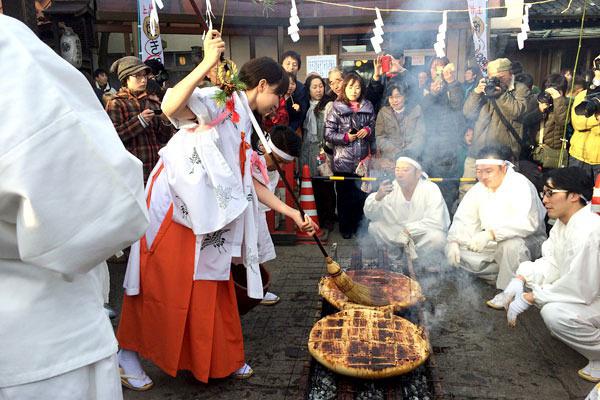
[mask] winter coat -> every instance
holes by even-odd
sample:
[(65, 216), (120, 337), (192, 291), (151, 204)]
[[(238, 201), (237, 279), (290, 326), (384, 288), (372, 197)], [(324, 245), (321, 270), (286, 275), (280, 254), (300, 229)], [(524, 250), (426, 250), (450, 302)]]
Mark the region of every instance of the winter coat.
[(386, 106), (381, 109), (377, 116), (375, 129), (379, 156), (386, 159), (394, 161), (399, 155), (407, 155), (415, 159), (420, 159), (425, 143), (425, 127), (420, 106), (416, 105), (411, 108), (408, 104), (403, 112), (399, 123), (396, 113), (390, 106)]
[[(296, 81), (296, 88), (292, 95), (293, 101), (290, 98), (286, 100), (286, 105), (289, 117), (289, 127), (294, 131), (303, 126), (304, 120), (309, 107), (309, 97), (308, 90), (301, 81)], [(296, 112), (292, 107), (292, 106), (293, 102), (298, 104), (300, 105), (300, 109)]]
[(421, 107), (424, 117), (426, 132), (426, 145), (423, 152), (423, 160), (427, 172), (439, 176), (443, 172), (456, 174), (458, 164), (457, 153), (464, 137), (466, 126), (465, 118), (462, 113), (463, 97), (463, 89), (460, 82), (456, 81), (449, 84), (445, 84), (438, 93), (429, 92), (421, 102)]
[[(326, 141), (334, 145), (334, 151), (333, 172), (354, 173), (359, 162), (361, 160), (370, 154), (375, 154), (376, 150), (375, 139), (375, 117), (373, 105), (369, 100), (362, 100), (358, 112), (353, 112), (349, 105), (341, 101), (335, 101), (331, 111), (327, 117), (326, 122), (325, 137)], [(353, 128), (357, 131), (363, 128), (368, 128), (371, 132), (363, 139), (358, 139), (352, 142), (348, 142), (348, 134)]]
[[(563, 96), (553, 99), (553, 110), (547, 113), (540, 113), (539, 108), (528, 114), (530, 115), (525, 120), (526, 124), (531, 123), (536, 128), (535, 131), (534, 144), (536, 145), (541, 143), (553, 149), (558, 150), (561, 148), (563, 132), (567, 115), (568, 103), (568, 99)], [(543, 126), (543, 139), (541, 136), (542, 128)]]
[[(472, 91), (466, 99), (463, 109), (464, 114), (467, 119), (475, 120), (474, 135), (472, 144), (469, 150), (469, 157), (475, 158), (480, 150), (487, 145), (503, 145), (508, 146), (511, 150), (514, 158), (518, 159), (521, 150), (521, 146), (502, 122), (499, 117), (493, 106), (485, 95)], [(520, 121), (527, 110), (528, 98), (530, 92), (526, 85), (519, 82), (513, 82), (515, 83), (495, 99), (499, 109), (515, 129), (521, 139), (523, 136), (523, 126)]]
[(571, 112), (571, 120), (574, 131), (573, 135), (570, 141), (570, 155), (575, 158), (588, 164), (596, 165), (600, 163), (600, 125), (595, 116), (588, 118), (583, 115), (577, 115), (574, 110), (584, 99), (588, 92), (584, 90), (577, 95), (574, 100)]

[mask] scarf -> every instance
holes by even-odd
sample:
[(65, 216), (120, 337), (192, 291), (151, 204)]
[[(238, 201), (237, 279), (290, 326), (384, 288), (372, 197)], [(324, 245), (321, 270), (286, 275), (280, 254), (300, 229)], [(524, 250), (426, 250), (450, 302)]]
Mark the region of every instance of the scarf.
[(310, 143), (315, 143), (319, 142), (316, 116), (314, 111), (319, 101), (315, 100), (310, 100), (310, 104), (306, 116), (304, 124), (304, 128), (307, 135)]

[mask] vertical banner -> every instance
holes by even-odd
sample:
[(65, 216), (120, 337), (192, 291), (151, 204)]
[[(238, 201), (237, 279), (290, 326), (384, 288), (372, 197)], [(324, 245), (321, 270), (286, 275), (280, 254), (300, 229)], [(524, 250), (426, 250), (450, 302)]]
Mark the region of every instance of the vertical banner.
[(468, 0), (468, 5), (471, 28), (473, 36), (475, 55), (475, 59), (478, 65), (484, 74), (486, 74), (488, 61), (488, 41), (489, 27), (487, 23), (487, 0)]
[(146, 61), (150, 59), (155, 59), (164, 64), (163, 50), (160, 35), (159, 25), (156, 22), (154, 26), (155, 33), (153, 34), (150, 27), (151, 21), (150, 16), (152, 9), (154, 6), (152, 0), (138, 0), (138, 18), (139, 44), (139, 56), (142, 61)]

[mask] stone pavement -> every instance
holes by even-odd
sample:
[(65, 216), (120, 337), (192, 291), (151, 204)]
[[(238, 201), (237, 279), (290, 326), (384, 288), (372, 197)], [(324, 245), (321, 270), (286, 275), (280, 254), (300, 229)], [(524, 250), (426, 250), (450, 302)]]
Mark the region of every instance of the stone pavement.
[[(428, 299), (425, 309), (437, 366), (437, 373), (447, 399), (583, 400), (593, 385), (579, 378), (575, 372), (586, 364), (585, 359), (549, 335), (536, 309), (531, 309), (520, 317), (516, 329), (507, 328), (505, 313), (487, 308), (483, 302), (495, 294), (495, 289), (459, 271), (452, 270), (444, 273), (422, 275), (419, 279)], [(306, 345), (309, 331), (320, 314), (321, 305), (316, 286), (324, 271), (324, 264), (318, 248), (313, 245), (277, 246), (278, 259), (267, 264), (272, 276), (272, 290), (283, 299), (274, 307), (259, 306), (242, 318), (247, 361), (255, 369), (255, 376), (245, 381), (230, 379), (214, 380), (207, 385), (197, 382), (190, 373), (180, 372), (177, 378), (171, 378), (148, 362), (144, 364), (147, 372), (156, 384), (152, 391), (139, 393), (124, 389), (125, 400), (259, 399), (272, 400), (303, 399), (310, 360)], [(111, 303), (119, 311), (122, 295), (121, 285), (125, 268), (125, 264), (111, 264)], [(329, 240), (338, 242), (339, 262), (348, 266), (349, 257), (357, 245), (356, 240), (344, 240), (336, 233), (332, 233)]]

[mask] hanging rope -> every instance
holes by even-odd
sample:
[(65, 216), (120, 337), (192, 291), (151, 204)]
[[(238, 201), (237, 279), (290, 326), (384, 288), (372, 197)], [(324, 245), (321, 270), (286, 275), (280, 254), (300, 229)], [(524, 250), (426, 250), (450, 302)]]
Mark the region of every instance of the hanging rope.
[(227, 0), (224, 0), (223, 10), (222, 15), (220, 28), (219, 32), (223, 35), (223, 31), (224, 21), (225, 16), (227, 7)]
[[(584, 0), (578, 43), (578, 45), (575, 62), (572, 73), (573, 79), (571, 80), (571, 84), (570, 93), (573, 93), (574, 88), (575, 84), (575, 79), (581, 49), (584, 26), (585, 17), (586, 13), (586, 9), (588, 0)], [(566, 135), (568, 124), (570, 120), (571, 114), (571, 108), (573, 101), (573, 97), (569, 97), (569, 101), (567, 111), (569, 113), (565, 121), (561, 143), (561, 150), (559, 156), (559, 166), (563, 165), (565, 155), (566, 147), (567, 142)]]
[[(403, 9), (381, 8), (380, 12), (394, 12), (417, 13), (432, 13), (441, 14), (445, 12), (452, 13), (465, 13), (469, 12), (469, 9), (457, 9), (443, 10), (421, 9)], [(339, 7), (343, 7), (361, 10), (371, 11), (375, 11), (375, 7), (366, 7), (347, 4), (335, 3), (322, 0), (304, 0), (305, 2), (309, 2)], [(542, 0), (538, 1), (524, 3), (524, 5), (534, 5), (551, 3), (559, 0)], [(492, 10), (507, 9), (510, 7), (506, 5), (502, 6), (487, 7), (486, 10)]]

